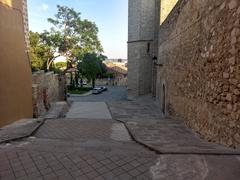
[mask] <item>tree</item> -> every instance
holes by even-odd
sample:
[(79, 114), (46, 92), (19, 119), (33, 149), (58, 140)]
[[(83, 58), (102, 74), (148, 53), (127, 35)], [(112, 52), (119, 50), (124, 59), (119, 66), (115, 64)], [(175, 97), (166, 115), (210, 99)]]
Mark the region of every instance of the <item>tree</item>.
[(48, 48), (45, 44), (43, 44), (39, 33), (30, 31), (29, 35), (30, 47), (31, 64), (32, 68), (33, 71), (42, 70), (46, 70), (46, 66), (48, 57), (48, 53), (47, 53), (49, 49)]
[(67, 65), (67, 63), (65, 62), (59, 62), (55, 64), (55, 68), (62, 70), (66, 69)]
[(67, 7), (58, 5), (58, 11), (54, 19), (49, 17), (48, 21), (54, 26), (51, 28), (51, 32), (47, 33), (47, 35), (50, 35), (50, 41), (46, 41), (50, 45), (51, 45), (53, 49), (57, 49), (59, 55), (65, 56), (68, 62), (68, 68), (70, 68), (80, 60), (83, 58), (84, 54), (89, 53), (99, 53), (103, 51), (102, 47), (97, 35), (98, 31), (96, 24), (90, 21), (81, 19), (81, 13), (77, 12), (72, 8)]
[(100, 67), (100, 74), (99, 72), (97, 76), (100, 78), (103, 78), (104, 74), (108, 73), (107, 72), (107, 68), (106, 64), (103, 63), (103, 61), (107, 59), (107, 57), (101, 54), (98, 56), (98, 63)]
[(30, 50), (32, 69), (33, 71), (42, 70), (49, 71), (47, 70), (54, 69), (53, 64), (53, 62), (59, 55), (56, 56), (57, 50), (56, 50), (58, 46), (60, 43), (59, 42), (60, 40), (59, 35), (50, 33), (46, 31), (43, 33), (31, 32), (30, 30)]
[(78, 63), (78, 70), (80, 74), (87, 78), (87, 79), (92, 81), (92, 86), (94, 89), (95, 85), (95, 81), (98, 75), (103, 75), (101, 74), (105, 73), (103, 67), (104, 67), (102, 61), (103, 61), (105, 56), (99, 55), (98, 55), (95, 53), (87, 53), (83, 58), (83, 60), (82, 61)]
[[(51, 31), (45, 31), (41, 34), (35, 33), (30, 34), (32, 63), (33, 69), (44, 69), (48, 71), (51, 68), (53, 68), (53, 63), (56, 58), (60, 56), (64, 56), (67, 61), (67, 68), (71, 68), (76, 67), (77, 63), (82, 61), (83, 57), (87, 54), (100, 54), (103, 50), (100, 42), (98, 38), (98, 29), (96, 24), (86, 19), (82, 20), (79, 12), (76, 12), (73, 8), (57, 5), (58, 11), (54, 18), (49, 18), (48, 20), (52, 25)], [(97, 56), (98, 60), (103, 59), (105, 56)], [(100, 69), (105, 69), (101, 63), (96, 66), (101, 66)], [(76, 77), (77, 79), (79, 74), (78, 73)]]
[(58, 49), (61, 44), (61, 36), (59, 32), (52, 31), (48, 32), (49, 31), (44, 31), (44, 33), (40, 34), (40, 36), (42, 43), (46, 48), (46, 52), (45, 52), (47, 55), (46, 64), (46, 68), (48, 72), (49, 70), (52, 65), (54, 61), (57, 57), (61, 56), (62, 55), (58, 53)]

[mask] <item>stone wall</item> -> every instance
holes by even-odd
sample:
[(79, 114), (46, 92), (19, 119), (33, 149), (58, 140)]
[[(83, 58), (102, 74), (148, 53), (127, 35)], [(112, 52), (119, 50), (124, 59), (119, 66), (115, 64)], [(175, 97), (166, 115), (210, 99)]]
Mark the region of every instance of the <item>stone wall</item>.
[(187, 124), (201, 134), (205, 139), (235, 147), (240, 143), (240, 0), (213, 0), (209, 1), (199, 0), (179, 0), (176, 6), (168, 17), (163, 23), (160, 28), (159, 37), (159, 52), (158, 63), (162, 63), (163, 67), (158, 67), (157, 84), (157, 97), (163, 101), (163, 84), (165, 84), (166, 92), (166, 108), (169, 115), (181, 117), (186, 120)]
[(52, 72), (46, 73), (43, 72), (45, 71), (40, 71), (33, 74), (33, 83), (32, 87), (33, 95), (32, 94), (33, 100), (33, 111), (34, 117), (38, 117), (45, 114), (51, 107), (51, 105), (55, 102), (60, 101), (64, 101), (65, 99), (65, 80), (64, 76), (61, 76)]

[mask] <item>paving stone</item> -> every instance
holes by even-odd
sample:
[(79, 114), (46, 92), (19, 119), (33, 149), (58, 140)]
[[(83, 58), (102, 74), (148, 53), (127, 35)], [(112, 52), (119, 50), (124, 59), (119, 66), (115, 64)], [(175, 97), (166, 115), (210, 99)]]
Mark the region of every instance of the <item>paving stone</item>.
[(106, 104), (103, 102), (74, 102), (71, 107), (68, 113), (66, 114), (66, 118), (76, 118), (81, 119), (79, 118), (96, 119), (112, 119), (111, 115)]
[(112, 102), (108, 102), (108, 105), (110, 109), (112, 115), (114, 120), (115, 119), (120, 120), (126, 122), (130, 121), (134, 121), (145, 120), (145, 121), (154, 120), (154, 121), (158, 120), (162, 118), (162, 114), (159, 107), (156, 105), (154, 101), (150, 99), (151, 100), (137, 101), (130, 101)]
[(10, 141), (24, 137), (26, 137), (30, 135), (43, 123), (43, 119), (23, 119), (7, 126), (1, 128), (0, 131), (0, 143), (4, 143)]
[[(183, 153), (195, 154), (199, 153), (206, 154), (240, 154), (240, 150), (237, 150), (220, 145), (214, 143), (210, 143), (203, 140), (195, 133), (184, 125), (184, 124), (179, 122), (175, 123), (169, 120), (169, 124), (167, 123), (168, 119), (163, 119), (156, 122), (148, 122), (148, 123), (140, 121), (138, 122), (127, 122), (126, 125), (131, 132), (135, 139), (162, 153)], [(163, 123), (160, 122), (163, 121)]]
[(205, 155), (181, 154), (157, 154), (136, 143), (131, 139), (123, 124), (113, 120), (107, 119), (55, 119), (47, 120), (34, 136), (20, 141), (0, 145), (0, 179), (17, 179), (16, 176), (23, 179), (72, 179), (89, 180), (96, 179), (113, 180), (121, 179), (125, 180), (130, 179), (137, 179), (141, 180), (154, 179), (176, 179), (180, 178), (184, 179), (196, 179), (205, 175), (210, 180), (233, 179), (239, 177), (239, 170), (240, 156), (222, 154), (224, 155), (215, 156), (207, 154), (209, 152), (217, 152), (218, 146), (210, 147), (195, 137), (192, 136), (192, 132), (188, 131), (182, 123), (177, 120), (162, 119), (154, 104), (148, 108), (147, 104), (152, 104), (147, 100), (142, 106), (140, 102), (131, 102), (127, 101), (114, 104), (112, 109), (121, 111), (115, 113), (116, 116), (123, 114), (129, 128), (140, 140), (160, 148), (165, 148), (166, 153), (179, 150), (181, 148), (186, 152), (191, 153), (195, 146), (199, 150), (208, 150)]
[(177, 179), (182, 180), (189, 179), (200, 180), (204, 179), (209, 180), (213, 179), (220, 180), (224, 180), (228, 179), (235, 180), (239, 179), (240, 175), (240, 162), (236, 156), (223, 156), (225, 155), (220, 156), (202, 155), (203, 156), (195, 155), (161, 155), (156, 165), (152, 167), (152, 171), (153, 176), (152, 176), (154, 180), (165, 180), (167, 176), (169, 180), (173, 180)]

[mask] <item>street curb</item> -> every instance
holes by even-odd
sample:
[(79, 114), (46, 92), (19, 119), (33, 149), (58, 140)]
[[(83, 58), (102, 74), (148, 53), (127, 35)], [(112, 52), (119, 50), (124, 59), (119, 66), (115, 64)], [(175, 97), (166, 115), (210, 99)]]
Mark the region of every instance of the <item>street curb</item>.
[(154, 153), (159, 154), (161, 153), (154, 148), (150, 147), (142, 142), (137, 140), (134, 135), (128, 127), (127, 128), (126, 122), (123, 121), (118, 119), (114, 119), (113, 117), (114, 117), (110, 108), (109, 104), (106, 102), (105, 102), (107, 106), (111, 116), (112, 116), (112, 120), (118, 121), (118, 122), (122, 123), (125, 127), (127, 129), (128, 133), (133, 141), (142, 146), (150, 150), (151, 151), (156, 152)]
[[(49, 115), (50, 111), (43, 117), (41, 117), (37, 119), (36, 120), (36, 121), (38, 124), (28, 132), (26, 134), (17, 136), (12, 138), (8, 138), (4, 140), (0, 140), (0, 144), (9, 143), (13, 141), (16, 141), (24, 139), (34, 135), (38, 130), (46, 121), (47, 120), (56, 119), (61, 117), (63, 113), (65, 113), (66, 112), (69, 105), (69, 104), (65, 103), (68, 105), (68, 107), (67, 106), (62, 106), (62, 107), (61, 111), (56, 114), (56, 117), (52, 118), (45, 118)], [(17, 128), (21, 128), (20, 126)]]
[(40, 119), (42, 120), (39, 120), (36, 122), (40, 121), (36, 127), (34, 127), (34, 129), (28, 133), (27, 133), (24, 135), (17, 137), (10, 138), (5, 140), (0, 141), (0, 144), (9, 143), (13, 141), (16, 141), (24, 139), (29, 137), (36, 133), (37, 130), (45, 123), (45, 119)]
[(137, 139), (131, 131), (126, 124), (127, 123), (118, 119), (113, 119), (115, 120), (122, 123), (122, 125), (123, 123), (128, 132), (132, 140), (138, 144), (144, 147), (145, 148), (150, 149), (148, 150), (152, 151), (157, 154), (163, 154), (161, 152), (150, 146), (149, 146), (146, 144), (138, 140)]
[(81, 95), (79, 94), (70, 94), (70, 97), (84, 97), (88, 96), (92, 94), (91, 89), (90, 91)]
[(137, 143), (154, 152), (157, 154), (162, 155), (197, 155), (202, 156), (200, 155), (205, 156), (239, 156), (240, 154), (239, 152), (233, 153), (235, 152), (227, 153), (205, 153), (189, 152), (170, 152), (172, 151), (166, 152), (162, 152), (159, 150), (150, 145), (147, 144), (137, 139), (137, 138), (131, 131), (127, 125), (128, 122), (123, 121), (119, 119), (114, 119), (117, 121), (123, 123), (132, 139)]
[(123, 123), (127, 130), (130, 136), (133, 140), (134, 141), (138, 144), (143, 146), (148, 149), (156, 153), (156, 154), (163, 155), (194, 155), (211, 156), (239, 156), (240, 154), (239, 152), (233, 153), (235, 152), (229, 153), (205, 153), (189, 152), (170, 152), (172, 151), (166, 152), (162, 152), (159, 150), (150, 145), (147, 144), (137, 139), (133, 133), (131, 131), (127, 125), (127, 122), (121, 121), (123, 120), (115, 119), (117, 121)]

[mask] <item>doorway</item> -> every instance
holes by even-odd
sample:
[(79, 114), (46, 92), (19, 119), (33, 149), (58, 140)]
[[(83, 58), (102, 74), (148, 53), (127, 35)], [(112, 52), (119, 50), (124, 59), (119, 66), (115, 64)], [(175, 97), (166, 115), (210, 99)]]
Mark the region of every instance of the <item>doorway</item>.
[(166, 88), (165, 83), (163, 83), (162, 88), (162, 93), (161, 100), (162, 104), (161, 102), (162, 113), (164, 117), (166, 114)]

